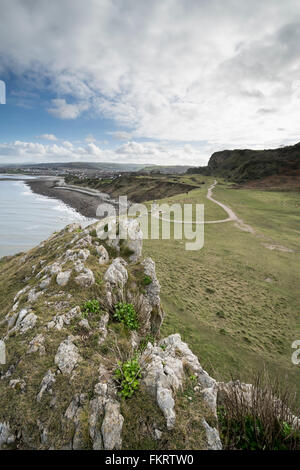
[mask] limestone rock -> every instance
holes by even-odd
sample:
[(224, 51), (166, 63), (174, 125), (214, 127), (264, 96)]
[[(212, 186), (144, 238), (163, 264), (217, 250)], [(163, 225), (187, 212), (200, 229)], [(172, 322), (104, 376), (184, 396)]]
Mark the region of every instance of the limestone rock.
[(102, 434), (103, 438), (104, 450), (117, 450), (122, 448), (122, 438), (121, 436), (124, 419), (120, 412), (120, 406), (119, 402), (112, 400), (108, 400), (105, 406), (105, 413), (101, 429)]
[(15, 437), (11, 431), (9, 423), (5, 422), (0, 422), (0, 450), (1, 450), (6, 447), (6, 446), (11, 444), (15, 441)]
[(58, 273), (56, 280), (57, 284), (62, 287), (67, 285), (69, 281), (70, 277), (72, 273), (72, 270), (67, 270), (69, 271), (62, 271)]
[(210, 427), (204, 418), (203, 417), (202, 422), (202, 423), (205, 429), (208, 445), (208, 450), (222, 450), (222, 445), (219, 434), (218, 429)]
[(42, 399), (44, 393), (47, 392), (51, 394), (52, 394), (52, 386), (56, 381), (54, 372), (53, 374), (50, 368), (44, 377), (42, 381), (40, 390), (37, 396), (37, 400), (39, 403)]
[(55, 359), (55, 363), (63, 374), (71, 374), (77, 363), (80, 359), (80, 356), (78, 352), (78, 348), (73, 344), (74, 338), (73, 336), (69, 336), (66, 340), (61, 343), (56, 354)]
[(39, 334), (33, 338), (29, 344), (29, 347), (27, 351), (28, 354), (39, 352), (40, 357), (41, 356), (45, 354), (45, 348), (44, 344), (45, 340), (44, 336), (41, 334)]
[(102, 265), (107, 264), (109, 261), (109, 257), (108, 253), (106, 249), (103, 245), (99, 245), (101, 246), (96, 246), (96, 250), (99, 257), (99, 264)]
[(74, 279), (77, 284), (83, 287), (89, 287), (95, 283), (95, 280), (93, 272), (89, 269), (88, 268), (84, 268), (83, 272), (77, 276)]

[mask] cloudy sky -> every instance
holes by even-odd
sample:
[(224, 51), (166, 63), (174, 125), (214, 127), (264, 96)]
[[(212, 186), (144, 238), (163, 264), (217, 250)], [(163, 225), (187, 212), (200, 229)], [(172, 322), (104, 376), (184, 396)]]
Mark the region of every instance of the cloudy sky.
[(213, 151), (228, 148), (267, 148), (300, 142), (300, 0), (15, 0), (0, 0), (0, 79), (6, 83), (6, 105), (0, 105), (0, 163), (63, 161), (71, 160), (204, 165)]

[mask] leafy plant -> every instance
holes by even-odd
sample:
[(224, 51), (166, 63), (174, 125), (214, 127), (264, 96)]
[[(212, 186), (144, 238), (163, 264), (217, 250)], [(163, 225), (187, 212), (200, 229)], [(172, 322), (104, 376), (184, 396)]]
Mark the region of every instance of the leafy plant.
[(126, 303), (118, 302), (120, 303), (116, 304), (115, 309), (114, 318), (121, 322), (128, 328), (131, 330), (136, 330), (139, 328), (139, 324), (136, 311), (131, 303)]
[(115, 372), (114, 377), (118, 383), (121, 389), (120, 393), (123, 398), (128, 398), (132, 396), (134, 392), (138, 390), (141, 377), (141, 368), (139, 364), (138, 359), (136, 357), (123, 363), (118, 362), (118, 367)]
[(82, 307), (83, 315), (85, 318), (90, 314), (96, 315), (100, 315), (101, 314), (101, 310), (99, 302), (97, 299), (91, 299), (93, 300), (86, 301), (83, 305)]
[(145, 275), (141, 282), (143, 286), (147, 286), (152, 283), (152, 278), (150, 276), (146, 275)]

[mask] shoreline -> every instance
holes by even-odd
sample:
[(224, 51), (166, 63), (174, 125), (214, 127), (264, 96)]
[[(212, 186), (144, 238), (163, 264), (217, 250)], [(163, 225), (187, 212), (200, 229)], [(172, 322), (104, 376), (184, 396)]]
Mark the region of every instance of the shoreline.
[(100, 196), (83, 193), (72, 190), (60, 189), (57, 185), (62, 178), (54, 178), (52, 179), (38, 179), (29, 181), (23, 180), (24, 183), (29, 186), (34, 193), (52, 198), (59, 199), (67, 205), (74, 209), (82, 215), (88, 218), (93, 218), (100, 219), (96, 215), (96, 211), (99, 204), (103, 202), (103, 200)]

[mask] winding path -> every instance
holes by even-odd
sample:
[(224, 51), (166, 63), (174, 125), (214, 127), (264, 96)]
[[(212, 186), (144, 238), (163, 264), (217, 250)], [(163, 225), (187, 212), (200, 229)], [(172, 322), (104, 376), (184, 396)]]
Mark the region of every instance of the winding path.
[[(199, 221), (201, 222), (192, 221), (172, 220), (162, 217), (158, 214), (153, 213), (153, 216), (167, 222), (180, 223), (191, 224), (195, 225), (204, 224), (212, 224), (229, 222), (233, 221), (238, 223), (242, 223), (242, 222), (237, 216), (234, 212), (234, 211), (224, 204), (218, 201), (212, 197), (212, 191), (216, 185), (217, 184), (217, 180), (215, 180), (213, 184), (208, 188), (207, 195), (207, 199), (220, 206), (228, 215), (229, 216), (225, 219), (209, 221)], [(164, 214), (161, 211), (160, 214)]]

